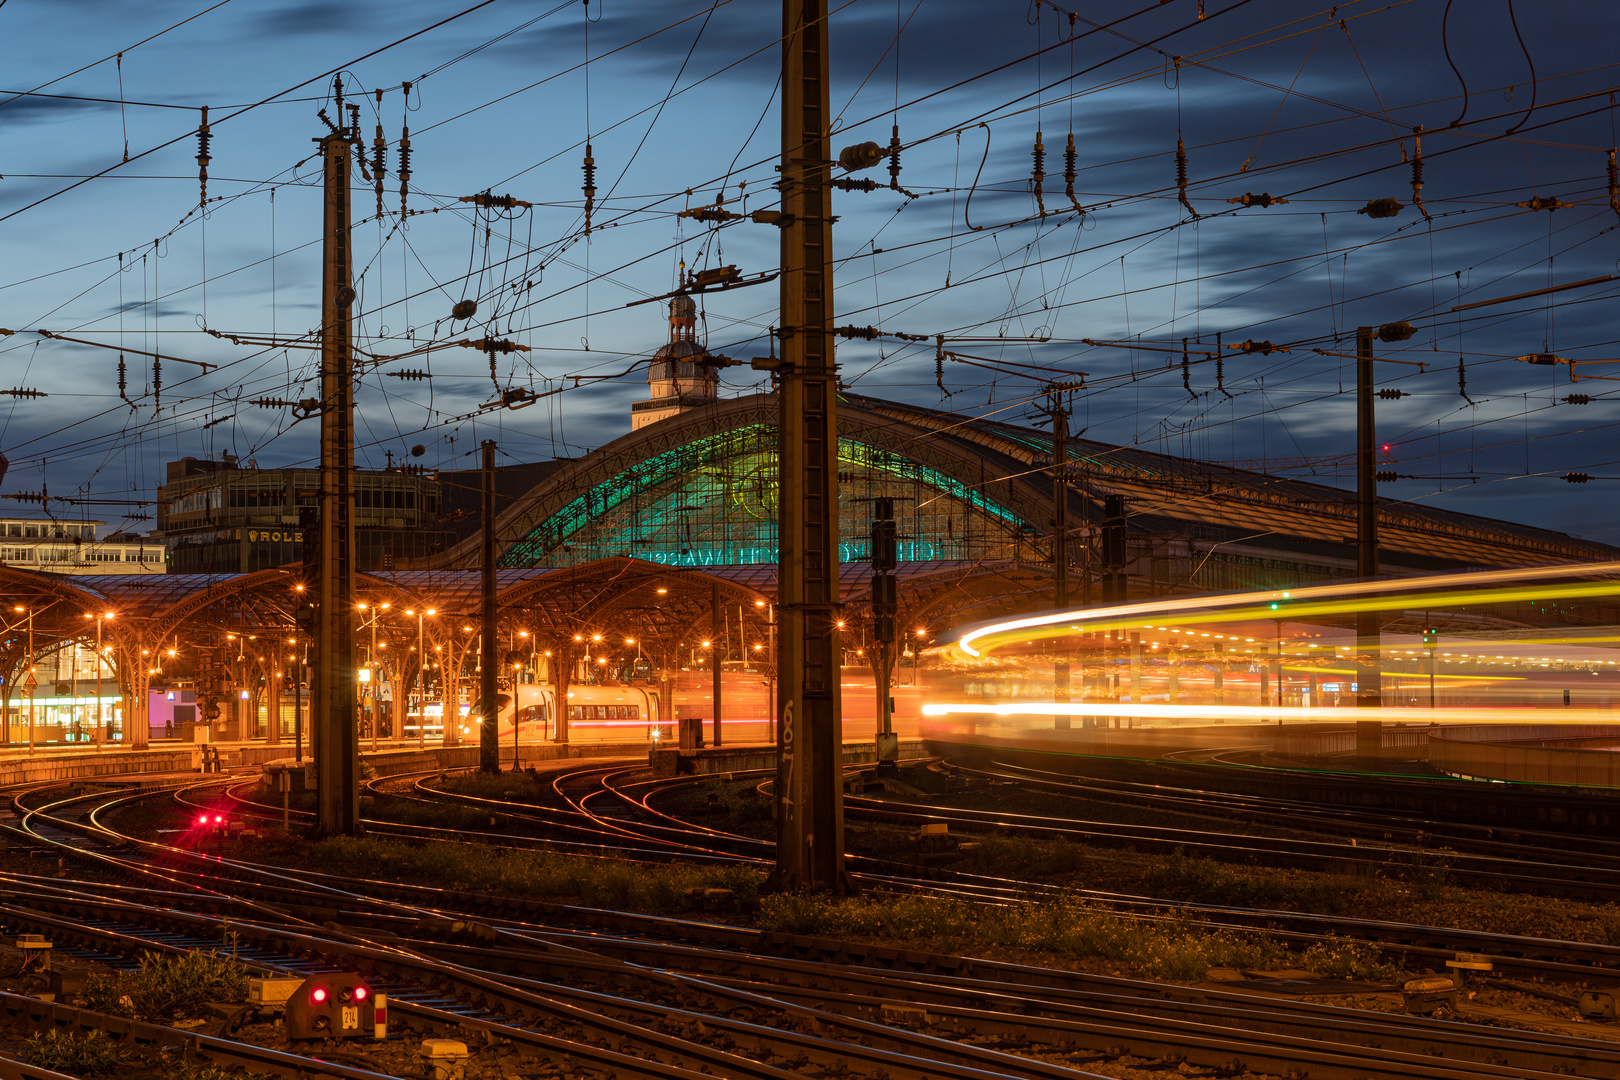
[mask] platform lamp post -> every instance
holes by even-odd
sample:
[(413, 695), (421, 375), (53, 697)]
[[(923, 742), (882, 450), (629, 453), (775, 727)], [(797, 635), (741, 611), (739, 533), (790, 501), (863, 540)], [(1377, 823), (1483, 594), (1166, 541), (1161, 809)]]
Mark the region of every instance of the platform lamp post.
[(15, 605), (13, 610), (19, 613), (26, 613), (28, 649), (28, 676), (24, 683), (28, 698), (29, 755), (35, 753), (35, 693), (37, 686), (36, 658), (34, 652), (33, 621), (34, 611), (33, 606)]
[[(384, 602), (377, 605), (369, 620), (371, 631), (371, 640), (367, 658), (367, 673), (361, 681), (369, 687), (371, 704), (369, 714), (372, 731), (372, 751), (378, 750), (379, 715), (379, 682), (377, 678), (377, 624), (380, 619), (392, 606), (390, 602)], [(368, 608), (368, 604), (362, 601), (357, 603), (356, 608), (364, 613)]]
[(419, 666), (418, 692), (419, 700), (419, 748), (425, 750), (426, 742), (425, 730), (426, 724), (426, 675), (427, 665), (424, 648), (424, 616), (436, 615), (436, 610), (431, 608), (422, 610), (406, 609), (405, 615), (416, 615), (418, 622), (418, 643), (417, 647)]
[(116, 613), (108, 611), (94, 616), (87, 614), (82, 616), (87, 620), (94, 619), (96, 626), (96, 705), (95, 738), (96, 748), (99, 753), (103, 749), (105, 733), (102, 699), (102, 662), (103, 622), (114, 618)]

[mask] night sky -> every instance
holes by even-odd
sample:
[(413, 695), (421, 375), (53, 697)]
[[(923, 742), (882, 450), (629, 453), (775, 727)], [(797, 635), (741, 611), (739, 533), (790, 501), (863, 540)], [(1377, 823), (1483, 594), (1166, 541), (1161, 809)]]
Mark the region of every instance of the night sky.
[[(1379, 354), (1429, 365), (1378, 364), (1379, 385), (1410, 395), (1379, 403), (1379, 434), (1401, 479), (1381, 493), (1620, 543), (1620, 521), (1606, 496), (1620, 476), (1620, 388), (1596, 378), (1620, 366), (1528, 365), (1515, 357), (1545, 352), (1582, 361), (1620, 357), (1612, 315), (1620, 279), (1455, 313), (1451, 307), (1620, 273), (1610, 175), (1620, 11), (1593, 3), (1452, 0), (1413, 0), (1318, 7), (1261, 0), (1038, 6), (988, 0), (853, 0), (832, 13), (834, 149), (900, 132), (905, 195), (889, 190), (836, 195), (837, 322), (914, 335), (1022, 339), (947, 346), (997, 370), (949, 359), (937, 385), (933, 342), (841, 341), (841, 374), (851, 391), (1032, 424), (1043, 380), (1080, 379), (1072, 427), (1086, 437), (1353, 486), (1354, 370), (1353, 353), (1356, 326), (1411, 320), (1416, 334)], [(747, 220), (717, 227), (675, 216), (684, 207), (771, 208), (778, 150), (779, 5), (623, 0), (459, 4), (10, 0), (0, 5), (6, 60), (0, 86), (0, 316), (1, 386), (50, 396), (0, 396), (0, 450), (13, 462), (0, 492), (151, 500), (168, 460), (232, 453), (266, 467), (313, 463), (318, 424), (251, 401), (316, 395), (310, 336), (318, 326), (321, 108), (332, 114), (331, 73), (340, 68), (369, 151), (379, 118), (389, 145), (382, 218), (369, 180), (354, 176), (357, 344), (379, 356), (495, 334), (533, 349), (501, 357), (493, 382), (483, 354), (457, 347), (367, 366), (358, 393), (360, 462), (377, 468), (422, 443), (428, 467), (471, 468), (480, 439), (497, 439), (505, 462), (580, 455), (629, 430), (629, 403), (646, 396), (645, 361), (668, 336), (661, 304), (625, 305), (670, 291), (680, 270), (734, 264), (747, 275), (777, 266), (777, 230)], [(778, 289), (772, 283), (703, 298), (701, 328), (712, 350), (743, 359), (764, 354)], [(138, 507), (53, 505), (53, 511), (144, 532)], [(199, 210), (196, 127), (205, 104), (214, 130), (206, 211)], [(125, 398), (118, 388), (118, 346), (220, 365), (213, 371), (167, 360), (155, 394), (150, 359), (128, 352)], [(458, 199), (489, 188), (536, 205), (490, 217)], [(599, 169), (591, 232), (586, 236), (580, 164), (588, 137)], [(402, 122), (410, 125), (413, 176), (402, 223), (397, 165)], [(525, 409), (473, 413), (515, 386), (552, 395)], [(1035, 128), (1047, 147), (1043, 217), (1030, 183)], [(1411, 204), (1416, 125), (1421, 125), (1426, 217)], [(1064, 192), (1063, 149), (1074, 134), (1078, 212)], [(1209, 360), (1217, 340), (1287, 347)], [(762, 386), (747, 365), (726, 370), (727, 395)], [(1178, 135), (1186, 145), (1189, 213), (1176, 188)], [(1356, 213), (1378, 198), (1404, 204), (1393, 218)], [(1288, 199), (1268, 208), (1229, 203), (1247, 193)], [(479, 301), (470, 323), (449, 318), (461, 299)], [(38, 506), (5, 499), (0, 513), (37, 513)], [(114, 347), (48, 341), (38, 329)]]

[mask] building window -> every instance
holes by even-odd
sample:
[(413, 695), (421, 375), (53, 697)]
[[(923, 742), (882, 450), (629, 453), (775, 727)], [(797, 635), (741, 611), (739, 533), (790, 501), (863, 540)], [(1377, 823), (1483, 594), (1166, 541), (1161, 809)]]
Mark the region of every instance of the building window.
[(34, 562), (33, 549), (26, 547), (6, 547), (0, 549), (0, 560), (8, 562)]

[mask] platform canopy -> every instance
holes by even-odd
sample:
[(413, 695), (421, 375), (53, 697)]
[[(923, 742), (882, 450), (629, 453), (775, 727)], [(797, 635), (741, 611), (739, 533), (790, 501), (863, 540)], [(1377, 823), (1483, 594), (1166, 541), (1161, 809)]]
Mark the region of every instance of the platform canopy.
[[(72, 644), (93, 646), (99, 616), (106, 660), (113, 667), (138, 746), (148, 686), (176, 678), (202, 686), (228, 675), (233, 685), (266, 683), (309, 648), (308, 634), (298, 625), (297, 612), (310, 591), (298, 566), (234, 575), (56, 575), (0, 566), (0, 589), (11, 599), (0, 644), (0, 670), (9, 702), (19, 698), (31, 655), (38, 661)], [(766, 654), (754, 658), (771, 663), (776, 586), (774, 565), (683, 568), (622, 557), (565, 567), (498, 570), (499, 631), (503, 655), (572, 657), (578, 649), (618, 657), (643, 657), (656, 666), (679, 666), (679, 652), (712, 637), (717, 618), (729, 642)], [(475, 570), (416, 570), (358, 575), (356, 625), (369, 662), (385, 667), (421, 647), (445, 659), (473, 656), (481, 607), (481, 573)], [(954, 622), (1050, 603), (1050, 573), (1011, 561), (977, 562), (909, 562), (900, 571), (901, 620), (910, 640), (925, 643)], [(843, 566), (849, 662), (864, 656), (869, 571), (864, 563)]]

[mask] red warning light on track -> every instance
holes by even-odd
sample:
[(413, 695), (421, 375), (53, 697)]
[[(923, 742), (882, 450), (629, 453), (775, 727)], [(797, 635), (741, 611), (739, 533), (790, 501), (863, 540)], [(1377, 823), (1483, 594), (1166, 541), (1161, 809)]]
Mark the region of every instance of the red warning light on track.
[(369, 990), (364, 986), (357, 986), (354, 991), (354, 999), (358, 1002), (364, 1002), (369, 996)]
[(213, 819), (216, 824), (222, 823), (223, 819), (222, 815), (215, 815)]
[(311, 996), (312, 1002), (317, 1005), (324, 1004), (328, 998), (328, 993), (326, 989), (322, 987), (317, 987), (312, 991)]
[(199, 817), (197, 822), (199, 826), (206, 826), (209, 819), (207, 814), (204, 814)]

